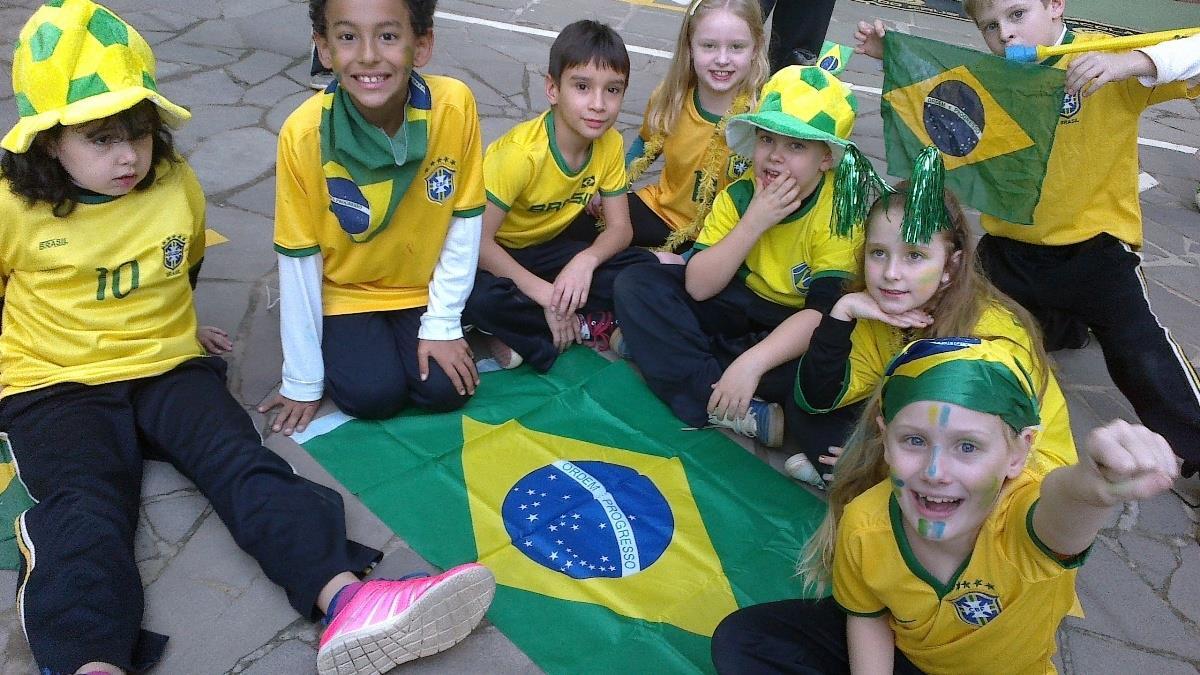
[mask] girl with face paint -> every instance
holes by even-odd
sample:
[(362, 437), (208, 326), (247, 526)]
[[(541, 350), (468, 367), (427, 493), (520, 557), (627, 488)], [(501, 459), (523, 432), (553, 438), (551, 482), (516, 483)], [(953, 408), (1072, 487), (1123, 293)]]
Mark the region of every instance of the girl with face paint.
[(1002, 345), (1035, 378), (1042, 403), (1039, 433), (1034, 438), (1034, 468), (1042, 473), (1077, 461), (1065, 399), (1047, 363), (1037, 325), (1027, 311), (996, 289), (977, 268), (971, 231), (956, 197), (943, 187), (944, 167), (936, 148), (929, 148), (917, 158), (912, 177), (875, 201), (865, 221), (865, 238), (857, 284), (843, 295), (815, 329), (809, 349), (799, 362), (794, 396), (787, 407), (787, 428), (802, 451), (787, 461), (786, 468), (798, 480), (824, 485), (816, 466), (828, 472), (886, 366), (905, 344), (919, 338), (966, 335), (1003, 340)]
[(1038, 414), (1037, 388), (1025, 368), (995, 341), (955, 337), (914, 341), (893, 361), (838, 465), (825, 522), (804, 551), (798, 573), (809, 586), (823, 592), (832, 584), (833, 598), (777, 602), (741, 609), (721, 623), (713, 637), (713, 659), (719, 672), (993, 672), (1001, 663), (1005, 672), (1051, 672), (1057, 626), (1075, 603), (1075, 568), (1082, 563), (1095, 536), (1120, 502), (1148, 498), (1168, 489), (1178, 474), (1178, 463), (1164, 439), (1144, 428), (1117, 421), (1091, 432), (1078, 463), (1054, 470), (1044, 477), (1026, 467)]

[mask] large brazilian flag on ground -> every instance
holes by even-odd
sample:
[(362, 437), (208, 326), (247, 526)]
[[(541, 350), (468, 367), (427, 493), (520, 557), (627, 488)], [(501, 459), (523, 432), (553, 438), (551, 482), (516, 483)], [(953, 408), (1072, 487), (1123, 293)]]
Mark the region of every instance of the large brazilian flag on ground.
[(0, 432), (0, 521), (3, 525), (0, 531), (0, 569), (9, 570), (17, 570), (20, 563), (17, 543), (15, 523), (20, 514), (30, 507), (33, 503), (17, 475), (16, 465), (11, 452), (7, 435)]
[(549, 374), (539, 375), (528, 368), (485, 374), (479, 392), (462, 411), (450, 414), (411, 413), (381, 422), (352, 421), (302, 443), (307, 450), (425, 559), (441, 568), (476, 559), (493, 569), (499, 586), (488, 618), (541, 667), (551, 673), (712, 671), (708, 640), (719, 621), (740, 606), (803, 595), (792, 573), (799, 550), (824, 515), (825, 505), (715, 430), (686, 430), (624, 362), (612, 363), (579, 346), (562, 355)]
[(889, 174), (908, 178), (915, 156), (929, 144), (938, 147), (945, 160), (947, 185), (965, 202), (983, 212), (1010, 222), (1031, 225), (1064, 99), (1064, 70), (1042, 65), (1012, 62), (1000, 57), (890, 30), (884, 37), (884, 85), (881, 106)]

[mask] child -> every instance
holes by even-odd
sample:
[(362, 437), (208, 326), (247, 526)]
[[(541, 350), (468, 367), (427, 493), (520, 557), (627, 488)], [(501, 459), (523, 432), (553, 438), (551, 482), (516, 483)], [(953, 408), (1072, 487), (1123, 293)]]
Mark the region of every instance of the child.
[[(631, 264), (656, 260), (651, 252), (629, 247), (632, 231), (625, 192), (628, 184), (621, 154), (622, 139), (612, 127), (619, 113), (629, 77), (629, 58), (622, 40), (609, 26), (585, 19), (566, 26), (552, 44), (545, 86), (550, 110), (511, 129), (487, 148), (484, 163), (487, 197), (477, 279), (464, 313), (465, 321), (494, 337), (489, 343), (499, 365), (510, 369), (525, 361), (541, 373), (547, 371), (564, 349), (586, 337), (604, 348), (612, 325), (612, 282), (618, 272)], [(601, 197), (607, 227), (587, 243), (564, 232), (597, 192)]]
[[(1035, 468), (1043, 474), (1053, 468), (1075, 463), (1076, 455), (1065, 399), (1050, 368), (1034, 321), (1025, 310), (994, 288), (978, 270), (967, 220), (953, 194), (943, 188), (944, 167), (938, 149), (931, 147), (919, 154), (910, 182), (901, 182), (896, 193), (883, 196), (873, 205), (866, 223), (864, 256), (857, 291), (843, 295), (815, 329), (807, 352), (800, 360), (794, 397), (787, 402), (788, 431), (803, 451), (784, 464), (793, 477), (821, 484), (814, 467), (829, 446), (842, 446), (862, 410), (862, 403), (875, 389), (888, 362), (913, 338), (967, 335), (992, 339), (998, 347), (1008, 349), (1011, 355), (1038, 382), (1042, 426), (1034, 444)], [(834, 458), (828, 456), (820, 461), (829, 465)]]
[(309, 13), (321, 61), (337, 74), (336, 83), (303, 103), (284, 123), (279, 138), (275, 237), (280, 279), (283, 380), (279, 393), (259, 410), (281, 407), (272, 429), (286, 433), (305, 429), (326, 389), (334, 403), (349, 416), (371, 419), (388, 418), (410, 404), (438, 412), (461, 408), (479, 382), (470, 348), (462, 337), (461, 312), (475, 275), (483, 200), (481, 142), (475, 102), (466, 85), (454, 79), (414, 73), (429, 61), (433, 45), (433, 0), (309, 0)]
[[(731, 153), (725, 139), (725, 125), (732, 116), (753, 110), (756, 93), (767, 77), (766, 49), (758, 0), (695, 0), (682, 22), (673, 58), (666, 77), (655, 90), (648, 102), (639, 134), (626, 156), (631, 184), (661, 155), (664, 161), (659, 181), (629, 194), (629, 208), (633, 229), (633, 245), (672, 250), (689, 249), (699, 231), (717, 193), (744, 173), (750, 159)], [(582, 217), (576, 223), (589, 229), (592, 224)]]
[[(1087, 99), (1068, 91), (1063, 106), (1032, 226), (1006, 222), (985, 214), (980, 219), (985, 232), (977, 249), (985, 273), (1000, 290), (1027, 308), (1042, 326), (1047, 351), (1084, 346), (1090, 329), (1100, 343), (1112, 379), (1148, 427), (1163, 435), (1185, 461), (1184, 475), (1200, 470), (1200, 378), (1181, 349), (1151, 311), (1140, 265), (1142, 230), (1138, 188), (1137, 120), (1146, 107), (1169, 99), (1200, 96), (1200, 86), (1188, 88), (1182, 81), (1150, 89), (1132, 78), (1100, 87)], [(1063, 23), (1064, 0), (964, 0), (963, 9), (975, 22), (992, 54), (1003, 56), (1007, 45), (1050, 45), (1095, 40), (1104, 36), (1068, 31)], [(856, 50), (881, 59), (883, 27), (879, 21), (872, 25), (862, 21), (858, 26)], [(1048, 58), (1043, 64), (1068, 69), (1078, 55)]]
[(1053, 672), (1056, 628), (1075, 603), (1075, 569), (1082, 564), (1094, 538), (1120, 502), (1149, 498), (1168, 489), (1179, 470), (1167, 442), (1146, 428), (1116, 421), (1089, 434), (1080, 463), (1056, 469), (1043, 479), (1024, 467), (1039, 418), (1033, 381), (1007, 348), (975, 338), (944, 338), (915, 341), (889, 366), (884, 383), (837, 467), (826, 520), (807, 547), (799, 565), (802, 578), (812, 587), (824, 590), (832, 575), (833, 599), (789, 600), (744, 608), (724, 620), (712, 638), (713, 659), (719, 672), (896, 672), (900, 673)]
[(347, 539), (341, 498), (336, 492), (296, 475), (286, 461), (264, 448), (252, 422), (225, 387), (225, 361), (202, 355), (190, 286), (204, 254), (204, 195), (191, 169), (175, 152), (165, 123), (178, 126), (191, 116), (157, 92), (154, 57), (142, 36), (112, 13), (88, 0), (65, 0), (40, 7), (22, 30), (14, 57), (13, 84), (21, 119), (0, 143), (6, 151), (0, 163), (0, 294), (4, 299), (0, 354), (0, 418), (23, 484), (35, 503), (15, 521), (23, 564), (17, 595), (19, 615), (40, 673), (137, 673), (159, 661), (167, 637), (139, 630), (144, 604), (134, 545), (144, 459), (166, 460), (196, 483), (242, 548), (261, 564), (267, 577), (284, 588), (293, 607), (304, 617), (332, 619), (320, 640), (319, 672), (350, 673), (364, 652), (372, 664), (359, 670), (374, 673), (465, 638), (490, 603), (495, 583), (488, 570), (472, 563), (428, 579), (359, 582), (381, 553)]
[[(718, 195), (686, 265), (646, 265), (628, 269), (617, 279), (617, 313), (628, 354), (638, 364), (650, 388), (685, 422), (692, 426), (721, 425), (775, 448), (782, 443), (783, 419), (779, 403), (791, 395), (797, 358), (804, 352), (813, 329), (839, 298), (844, 280), (852, 276), (861, 239), (844, 239), (834, 235), (835, 165), (842, 160), (839, 171), (874, 176), (850, 139), (857, 104), (854, 95), (837, 78), (816, 67), (791, 66), (780, 71), (764, 86), (758, 112), (732, 118), (727, 133), (730, 149), (753, 159), (754, 175), (741, 178)], [(862, 193), (855, 188), (842, 195), (852, 201)], [(852, 177), (842, 174), (837, 181), (850, 185)]]

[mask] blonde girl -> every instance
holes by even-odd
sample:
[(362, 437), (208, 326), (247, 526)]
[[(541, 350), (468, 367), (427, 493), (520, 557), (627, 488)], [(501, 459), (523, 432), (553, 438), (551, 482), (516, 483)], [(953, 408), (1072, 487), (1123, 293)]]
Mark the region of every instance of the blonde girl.
[(1057, 626), (1075, 604), (1075, 569), (1083, 562), (1095, 536), (1120, 502), (1149, 498), (1168, 489), (1180, 472), (1167, 441), (1145, 428), (1117, 420), (1090, 433), (1079, 462), (1042, 477), (1025, 466), (1039, 420), (1035, 383), (1006, 347), (985, 339), (953, 337), (915, 341), (893, 362), (836, 469), (826, 519), (803, 553), (798, 572), (811, 589), (821, 591), (832, 585), (833, 598), (783, 601), (748, 607), (726, 618), (713, 634), (713, 660), (720, 673), (823, 672), (1051, 672)]
[[(698, 234), (717, 193), (747, 170), (750, 159), (732, 153), (726, 143), (725, 127), (729, 117), (754, 110), (755, 94), (769, 76), (760, 6), (757, 0), (694, 0), (683, 19), (669, 71), (648, 102), (639, 135), (626, 155), (630, 183), (634, 182), (661, 156), (664, 164), (658, 181), (629, 194), (631, 220), (634, 228), (633, 244), (671, 251), (686, 249)], [(583, 219), (575, 226), (593, 232), (580, 234), (594, 237), (592, 222)]]
[(862, 263), (856, 284), (821, 321), (798, 368), (794, 401), (789, 401), (788, 428), (802, 450), (785, 464), (788, 473), (814, 485), (823, 482), (814, 466), (833, 463), (863, 404), (880, 380), (886, 365), (911, 339), (963, 335), (998, 339), (1037, 380), (1042, 403), (1041, 432), (1034, 445), (1035, 467), (1043, 473), (1076, 460), (1065, 399), (1049, 366), (1036, 322), (1027, 311), (995, 288), (981, 273), (976, 262), (971, 231), (956, 197), (943, 187), (944, 168), (936, 148), (928, 148), (917, 160), (912, 182), (905, 181), (896, 188), (897, 193), (881, 196), (869, 211)]

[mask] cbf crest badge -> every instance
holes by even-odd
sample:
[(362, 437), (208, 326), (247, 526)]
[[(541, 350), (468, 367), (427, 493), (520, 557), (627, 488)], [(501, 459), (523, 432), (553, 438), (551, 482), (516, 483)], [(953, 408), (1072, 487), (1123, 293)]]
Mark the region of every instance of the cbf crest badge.
[(806, 297), (808, 291), (812, 281), (812, 275), (809, 266), (805, 263), (800, 263), (795, 266), (791, 270), (793, 286), (799, 295)]
[(747, 171), (751, 164), (751, 160), (735, 153), (731, 153), (728, 159), (726, 174), (727, 180), (732, 181), (738, 179)]
[(426, 195), (429, 200), (437, 204), (444, 204), (454, 193), (457, 162), (452, 158), (444, 156), (435, 159), (427, 165), (425, 175)]
[(973, 591), (964, 594), (952, 602), (959, 619), (968, 624), (977, 627), (981, 627), (997, 617), (1002, 610), (1000, 602), (997, 596), (979, 591)]
[(186, 257), (187, 241), (187, 236), (176, 234), (168, 237), (162, 242), (163, 262), (164, 267), (167, 271), (167, 276), (171, 277), (178, 274)]
[(1080, 112), (1083, 103), (1082, 98), (1078, 93), (1072, 93), (1065, 93), (1060, 113), (1060, 117), (1066, 120), (1069, 120), (1074, 117)]

